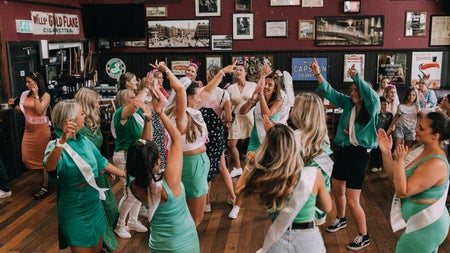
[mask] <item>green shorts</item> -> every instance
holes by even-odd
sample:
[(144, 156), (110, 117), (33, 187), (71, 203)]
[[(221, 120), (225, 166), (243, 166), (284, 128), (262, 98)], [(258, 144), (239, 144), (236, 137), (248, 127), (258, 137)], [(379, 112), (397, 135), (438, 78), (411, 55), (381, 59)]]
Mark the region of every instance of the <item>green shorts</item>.
[(208, 186), (207, 177), (209, 170), (210, 166), (210, 162), (206, 152), (202, 152), (204, 153), (193, 155), (183, 155), (183, 166), (182, 177), (181, 179), (185, 187), (186, 198), (197, 198), (207, 194), (208, 190)]

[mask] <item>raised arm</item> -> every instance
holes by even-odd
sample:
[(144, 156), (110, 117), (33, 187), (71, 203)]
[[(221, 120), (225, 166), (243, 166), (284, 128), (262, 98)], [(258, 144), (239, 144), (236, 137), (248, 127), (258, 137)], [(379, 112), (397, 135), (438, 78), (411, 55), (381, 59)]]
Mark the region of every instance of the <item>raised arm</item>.
[(204, 101), (206, 101), (218, 86), (222, 80), (226, 73), (233, 73), (235, 68), (236, 62), (232, 63), (234, 64), (228, 65), (219, 71), (208, 83), (205, 87), (201, 92), (200, 96), (201, 100), (201, 104), (203, 105)]
[(63, 150), (63, 145), (66, 143), (67, 139), (74, 135), (76, 131), (76, 123), (75, 121), (71, 119), (67, 119), (62, 130), (62, 134), (61, 137), (56, 140), (55, 146), (46, 159), (45, 168), (48, 171), (55, 171)]
[(382, 155), (383, 167), (385, 170), (388, 177), (392, 179), (393, 177), (393, 160), (391, 151), (392, 145), (393, 144), (392, 137), (387, 134), (384, 130), (380, 128), (378, 131), (378, 145)]

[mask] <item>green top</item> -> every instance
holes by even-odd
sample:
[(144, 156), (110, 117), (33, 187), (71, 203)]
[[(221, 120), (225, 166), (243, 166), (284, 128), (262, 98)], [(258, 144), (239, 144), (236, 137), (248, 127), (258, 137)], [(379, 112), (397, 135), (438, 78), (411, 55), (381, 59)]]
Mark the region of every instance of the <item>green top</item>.
[(85, 136), (94, 143), (94, 144), (100, 151), (101, 146), (103, 142), (103, 137), (100, 129), (99, 127), (95, 133), (92, 130), (86, 126), (83, 127), (83, 128), (79, 130), (79, 133), (83, 134)]
[[(132, 144), (142, 136), (143, 126), (137, 121), (133, 115), (129, 116), (127, 121), (124, 126), (120, 123), (121, 119), (121, 115), (124, 108), (124, 106), (118, 108), (114, 115), (114, 125), (116, 133), (116, 139), (114, 151), (128, 150), (129, 146)], [(144, 115), (142, 110), (138, 108), (137, 114), (144, 119)]]
[[(352, 77), (361, 97), (364, 102), (364, 106), (370, 116), (369, 122), (365, 125), (355, 122), (355, 132), (356, 138), (360, 146), (366, 148), (375, 148), (378, 146), (377, 139), (377, 134), (376, 127), (378, 119), (378, 114), (380, 110), (380, 106), (379, 97), (375, 91), (357, 74), (356, 76)], [(348, 135), (344, 133), (344, 129), (348, 128), (351, 111), (354, 105), (351, 100), (350, 96), (337, 91), (325, 80), (316, 88), (316, 92), (322, 93), (325, 98), (338, 107), (343, 108), (343, 112), (340, 118), (334, 141), (337, 146), (351, 146), (350, 140)]]

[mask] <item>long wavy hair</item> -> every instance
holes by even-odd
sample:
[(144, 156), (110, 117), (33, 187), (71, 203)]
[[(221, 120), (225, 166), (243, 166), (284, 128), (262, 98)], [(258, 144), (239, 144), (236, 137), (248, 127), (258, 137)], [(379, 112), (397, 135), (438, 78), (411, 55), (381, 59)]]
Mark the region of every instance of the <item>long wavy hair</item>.
[(303, 165), (303, 161), (299, 155), (300, 149), (293, 130), (290, 127), (283, 124), (276, 124), (269, 129), (263, 143), (257, 151), (255, 157), (255, 165), (250, 171), (245, 183), (244, 194), (256, 194), (264, 205), (265, 205), (269, 212), (275, 212), (280, 210), (285, 207), (294, 189), (298, 182), (300, 172)]
[(328, 133), (325, 112), (322, 100), (318, 95), (311, 93), (304, 93), (296, 96), (290, 116), (293, 123), (300, 131), (299, 138), (301, 152), (300, 153), (305, 163), (309, 163), (323, 151), (322, 145), (327, 139)]
[(74, 97), (75, 100), (80, 103), (86, 116), (85, 120), (85, 124), (95, 135), (100, 126), (100, 119), (99, 110), (97, 107), (99, 100), (99, 95), (96, 91), (86, 87), (81, 87), (76, 93)]

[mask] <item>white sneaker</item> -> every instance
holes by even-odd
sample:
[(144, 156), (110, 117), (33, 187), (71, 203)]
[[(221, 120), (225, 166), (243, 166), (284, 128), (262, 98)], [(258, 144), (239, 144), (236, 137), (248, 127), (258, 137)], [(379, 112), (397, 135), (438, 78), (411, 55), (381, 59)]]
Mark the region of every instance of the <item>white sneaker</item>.
[(206, 213), (210, 213), (211, 211), (211, 205), (210, 204), (206, 204), (205, 207), (204, 212)]
[(142, 206), (141, 204), (141, 207), (138, 215), (143, 217), (148, 218), (148, 211), (143, 204)]
[(115, 233), (121, 238), (127, 239), (132, 237), (131, 236), (131, 235), (127, 230), (125, 226), (121, 226), (117, 225), (117, 226), (114, 230)]
[(128, 221), (128, 225), (127, 226), (129, 231), (133, 230), (134, 231), (143, 233), (148, 231), (147, 227), (144, 226), (140, 221), (136, 220), (137, 221)]
[(381, 167), (379, 168), (375, 167), (370, 170), (374, 173), (380, 172), (381, 171)]
[(233, 169), (230, 173), (230, 177), (233, 178), (241, 175), (242, 173), (242, 168), (233, 168)]
[(6, 191), (0, 190), (0, 198), (4, 198), (11, 197), (12, 195), (12, 191), (4, 192)]
[(228, 216), (231, 219), (236, 219), (238, 216), (240, 209), (240, 208), (241, 207), (234, 205)]

